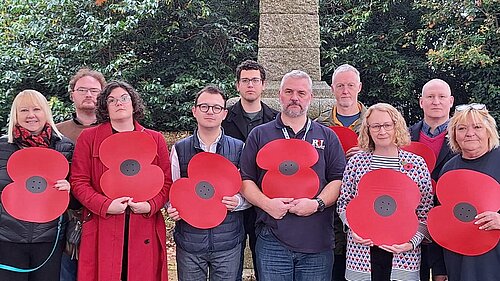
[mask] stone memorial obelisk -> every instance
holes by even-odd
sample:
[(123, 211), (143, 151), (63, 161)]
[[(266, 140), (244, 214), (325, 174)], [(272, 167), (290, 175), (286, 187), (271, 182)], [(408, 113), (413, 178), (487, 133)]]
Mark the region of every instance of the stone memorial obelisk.
[(266, 68), (268, 75), (266, 88), (263, 94), (263, 101), (273, 107), (279, 110), (280, 106), (277, 100), (280, 81), (284, 74), (295, 69), (303, 70), (309, 74), (313, 81), (313, 101), (309, 110), (309, 117), (316, 118), (320, 112), (332, 107), (334, 100), (329, 85), (321, 80), (320, 57), (320, 36), (319, 25), (318, 0), (260, 0), (260, 25), (258, 43), (258, 61)]

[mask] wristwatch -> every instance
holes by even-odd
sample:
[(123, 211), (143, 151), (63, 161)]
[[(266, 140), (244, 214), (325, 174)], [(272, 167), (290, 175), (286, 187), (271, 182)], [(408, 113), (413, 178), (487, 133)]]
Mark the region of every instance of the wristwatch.
[(314, 198), (314, 201), (315, 199), (318, 203), (318, 206), (317, 211), (320, 212), (324, 211), (324, 210), (326, 206), (322, 199), (318, 197)]

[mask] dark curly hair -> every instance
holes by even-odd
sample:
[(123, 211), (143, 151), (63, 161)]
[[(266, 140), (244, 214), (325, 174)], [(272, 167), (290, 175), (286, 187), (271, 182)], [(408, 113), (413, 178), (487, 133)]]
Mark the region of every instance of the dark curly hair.
[(241, 63), (241, 64), (237, 66), (236, 71), (236, 77), (237, 83), (240, 79), (242, 70), (247, 70), (245, 71), (252, 70), (259, 70), (262, 82), (266, 80), (266, 71), (264, 67), (260, 64), (255, 61), (251, 60), (246, 60)]
[(123, 89), (130, 95), (133, 107), (133, 118), (136, 122), (144, 118), (145, 107), (142, 99), (137, 91), (129, 84), (123, 81), (117, 81), (115, 80), (110, 82), (106, 85), (97, 99), (97, 104), (96, 115), (98, 123), (102, 123), (110, 121), (108, 107), (107, 99), (112, 91), (113, 90), (118, 87)]

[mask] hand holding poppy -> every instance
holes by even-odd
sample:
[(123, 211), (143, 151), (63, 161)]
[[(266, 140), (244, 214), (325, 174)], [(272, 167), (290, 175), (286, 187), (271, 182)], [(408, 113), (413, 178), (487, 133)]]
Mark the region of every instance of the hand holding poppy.
[(147, 201), (137, 202), (133, 202), (133, 198), (130, 198), (127, 203), (131, 211), (136, 214), (148, 214), (151, 210), (151, 206)]
[(148, 134), (143, 132), (134, 131), (130, 132), (121, 132), (110, 136), (103, 141), (99, 148), (99, 156), (104, 165), (110, 169), (103, 173), (100, 179), (101, 188), (106, 196), (111, 199), (123, 197), (131, 197), (140, 202), (148, 200), (157, 195), (163, 187), (165, 177), (162, 169), (156, 165), (152, 163), (157, 155), (157, 146), (155, 140)]
[(484, 230), (499, 230), (500, 228), (500, 214), (496, 212), (488, 211), (486, 211), (476, 216), (477, 221), (474, 223), (479, 226), (480, 224), (479, 229)]
[(290, 213), (293, 213), (299, 216), (308, 216), (316, 212), (318, 208), (318, 202), (315, 200), (307, 198), (299, 198), (301, 199), (296, 199), (291, 202), (291, 207), (289, 210)]
[(494, 178), (476, 171), (461, 169), (446, 172), (441, 176), (437, 184), (436, 193), (441, 205), (430, 210), (428, 217), (428, 228), (433, 240), (448, 250), (464, 255), (473, 256), (484, 254), (494, 248), (500, 242), (500, 215), (495, 212), (500, 209), (500, 186)]
[(240, 201), (238, 197), (235, 195), (233, 196), (224, 196), (222, 199), (222, 204), (224, 204), (226, 206), (227, 210), (232, 211), (238, 206)]
[(263, 210), (275, 219), (282, 219), (294, 205), (292, 204), (293, 198), (271, 198), (266, 202), (268, 203), (263, 206)]
[(128, 199), (129, 201), (130, 197), (118, 197), (120, 198), (113, 199), (111, 203), (108, 208), (107, 213), (108, 214), (114, 215), (119, 214), (123, 214), (128, 206)]
[(7, 164), (7, 172), (13, 181), (4, 188), (1, 194), (2, 204), (6, 211), (14, 218), (25, 221), (41, 223), (52, 221), (62, 214), (66, 209), (69, 203), (69, 192), (70, 186), (68, 182), (64, 179), (68, 173), (69, 169), (69, 164), (65, 157), (60, 153), (52, 149), (36, 147), (31, 147), (18, 150), (9, 157)]
[(416, 183), (406, 175), (400, 172), (389, 169), (378, 169), (369, 172), (362, 176), (358, 186), (358, 193), (356, 197), (349, 202), (346, 208), (346, 212), (347, 220), (351, 229), (364, 239), (370, 238), (375, 245), (394, 245), (403, 244), (410, 240), (415, 234), (418, 228), (418, 220), (415, 211), (419, 203), (421, 195)]
[(175, 208), (170, 205), (167, 208), (167, 213), (170, 219), (174, 220), (172, 221), (177, 221), (181, 220), (181, 216), (180, 218), (179, 213), (176, 208)]
[(384, 245), (381, 245), (378, 247), (388, 252), (395, 254), (397, 254), (405, 252), (410, 251), (413, 249), (413, 245), (411, 243), (407, 242), (402, 244)]
[(66, 180), (57, 180), (54, 186), (57, 190), (62, 191), (70, 191), (70, 183)]
[(373, 246), (374, 244), (372, 240), (370, 239), (364, 239), (358, 235), (351, 229), (351, 235), (353, 239), (354, 242), (361, 244), (365, 246)]

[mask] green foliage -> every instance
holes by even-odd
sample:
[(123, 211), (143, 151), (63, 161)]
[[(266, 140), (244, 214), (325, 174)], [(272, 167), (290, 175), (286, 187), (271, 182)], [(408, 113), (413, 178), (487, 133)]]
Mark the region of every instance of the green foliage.
[[(259, 0), (108, 0), (101, 6), (96, 6), (93, 0), (72, 1), (68, 0), (3, 0), (0, 4), (0, 127), (5, 127), (12, 98), (21, 90), (32, 88), (44, 93), (50, 101), (57, 121), (68, 118), (72, 108), (67, 91), (68, 78), (81, 66), (89, 66), (104, 73), (108, 80), (119, 79), (129, 81), (142, 95), (149, 111), (144, 122), (146, 126), (164, 131), (191, 130), (194, 124), (191, 112), (195, 93), (208, 83), (219, 85), (231, 96), (235, 95), (234, 84), (234, 70), (240, 61), (257, 58), (258, 12)], [(397, 106), (412, 123), (422, 116), (417, 102), (421, 87), (429, 78), (445, 79), (452, 87), (457, 104), (474, 101), (486, 103), (496, 118), (499, 119), (500, 97), (499, 29), (498, 22), (500, 2), (495, 0), (374, 0), (370, 1), (320, 0), (321, 59), (323, 79), (329, 83), (334, 69), (340, 64), (349, 63), (361, 70), (363, 89), (360, 99), (368, 105), (378, 102), (389, 102)]]
[(71, 107), (67, 92), (67, 84), (72, 74), (81, 66), (89, 66), (104, 73), (108, 80), (117, 79), (128, 81), (142, 94), (149, 111), (145, 125), (160, 130), (191, 129), (193, 125), (190, 110), (195, 93), (207, 83), (219, 84), (224, 89), (233, 91), (234, 69), (242, 59), (257, 57), (256, 41), (258, 26), (258, 0), (231, 1), (173, 0), (108, 0), (101, 6), (96, 6), (94, 1), (46, 0), (4, 0), (0, 7), (0, 92), (6, 96), (0, 100), (8, 105), (0, 109), (0, 127), (4, 126), (7, 118), (9, 102), (20, 91), (27, 88), (34, 88), (49, 97), (55, 97), (53, 108), (56, 121), (67, 117), (67, 109)]
[(418, 105), (418, 97), (424, 83), (433, 78), (441, 78), (450, 84), (457, 104), (474, 101), (486, 103), (498, 120), (500, 106), (499, 89), (500, 85), (499, 38), (498, 18), (500, 2), (496, 1), (440, 0), (417, 1), (407, 0), (344, 1), (340, 0), (320, 0), (323, 75), (324, 80), (330, 82), (333, 71), (336, 67), (344, 63), (349, 63), (360, 69), (363, 86), (363, 90), (360, 99), (368, 105), (378, 102), (388, 102), (397, 106), (407, 118), (410, 124), (421, 118), (421, 110)]

